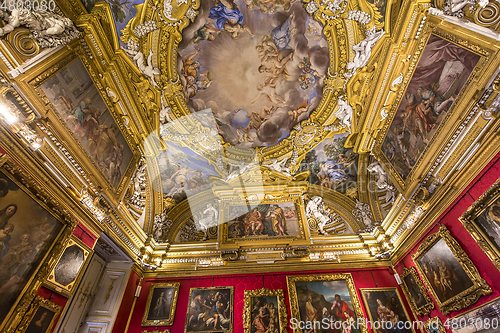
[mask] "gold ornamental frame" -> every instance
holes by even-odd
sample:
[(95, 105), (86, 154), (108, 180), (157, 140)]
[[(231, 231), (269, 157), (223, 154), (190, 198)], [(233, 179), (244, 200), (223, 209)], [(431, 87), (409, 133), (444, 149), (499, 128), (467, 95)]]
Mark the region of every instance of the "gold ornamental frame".
[[(359, 291), (363, 300), (363, 303), (369, 319), (372, 324), (376, 321), (376, 318), (373, 318), (368, 303), (368, 301), (365, 295), (365, 292), (388, 291), (395, 291), (397, 296), (405, 315), (407, 320), (411, 319), (410, 318), (397, 288), (395, 287), (383, 287), (381, 288), (360, 288)], [(415, 331), (412, 324), (411, 329), (413, 333), (415, 333)]]
[[(428, 294), (428, 292), (424, 284), (420, 278), (414, 266), (409, 267), (411, 268), (404, 267), (402, 276), (401, 274), (401, 279), (403, 283), (401, 285), (403, 291), (412, 310), (416, 316), (424, 316), (429, 314), (431, 310), (435, 308), (434, 303)], [(426, 300), (426, 304), (420, 307), (417, 307), (409, 290), (409, 289), (404, 280), (405, 277), (411, 275), (412, 275), (420, 291)]]
[[(269, 199), (257, 200), (224, 200), (221, 202), (220, 215), (221, 224), (219, 226), (219, 241), (222, 247), (227, 247), (255, 245), (265, 245), (270, 240), (279, 245), (289, 244), (293, 243), (295, 245), (304, 245), (309, 244), (309, 235), (306, 231), (307, 227), (302, 198), (299, 196), (290, 197), (284, 198)], [(236, 206), (249, 206), (256, 207), (257, 205), (276, 204), (280, 204), (281, 203), (293, 203), (294, 205), (299, 233), (299, 235), (281, 236), (270, 236), (229, 239), (228, 231), (229, 215), (229, 208)]]
[[(364, 318), (360, 300), (355, 287), (351, 273), (338, 273), (334, 274), (307, 275), (291, 276), (286, 276), (291, 315), (291, 318), (296, 318), (301, 320), (296, 288), (295, 284), (307, 282), (345, 281), (350, 295), (353, 306), (353, 309), (357, 318)], [(362, 325), (361, 330), (364, 333), (369, 333), (366, 325)], [(296, 333), (306, 333), (302, 329), (297, 328), (293, 331)]]
[[(170, 326), (173, 324), (176, 310), (178, 297), (180, 286), (180, 282), (172, 282), (170, 283), (153, 283), (150, 287), (146, 305), (144, 312), (142, 321), (141, 326)], [(157, 288), (167, 288), (171, 287), (175, 290), (172, 297), (172, 301), (168, 318), (163, 320), (148, 320), (148, 316), (154, 291)]]
[[(93, 250), (85, 244), (78, 238), (74, 235), (72, 235), (61, 252), (54, 265), (50, 268), (50, 272), (43, 284), (48, 288), (57, 292), (65, 296), (70, 297), (76, 289), (91, 258)], [(68, 248), (73, 247), (71, 246), (76, 246), (83, 251), (83, 261), (74, 280), (68, 284), (64, 285), (56, 281), (55, 271), (63, 256)]]
[(40, 307), (44, 308), (54, 313), (50, 323), (44, 333), (50, 332), (56, 320), (58, 315), (62, 308), (62, 307), (53, 303), (49, 300), (44, 298), (40, 296), (36, 296), (33, 302), (33, 304), (29, 312), (25, 316), (19, 327), (16, 332), (19, 333), (24, 333), (27, 329), (34, 318)]
[(27, 195), (61, 223), (62, 227), (47, 251), (21, 291), (3, 321), (0, 322), (0, 331), (3, 332), (13, 333), (18, 327), (42, 284), (43, 279), (49, 274), (49, 267), (61, 253), (63, 245), (70, 236), (72, 231), (78, 222), (73, 216), (67, 215), (62, 206), (47, 192), (8, 155), (0, 155), (0, 171), (6, 176)]
[[(401, 69), (396, 72), (389, 78), (389, 82), (394, 82), (399, 74), (403, 80), (401, 84), (394, 84), (387, 97), (388, 101), (381, 109), (387, 116), (384, 123), (380, 128), (372, 152), (386, 169), (394, 183), (406, 198), (410, 195), (420, 176), (428, 172), (435, 160), (435, 152), (448, 141), (468, 113), (465, 111), (473, 107), (470, 100), (474, 100), (477, 86), (485, 86), (491, 77), (489, 66), (495, 66), (498, 47), (487, 45), (479, 34), (470, 34), (467, 29), (451, 24), (433, 16), (429, 16), (422, 28), (418, 38), (411, 42), (405, 52), (400, 56), (404, 64)], [(420, 60), (429, 38), (433, 35), (461, 47), (466, 50), (480, 56), (478, 61), (447, 113), (445, 118), (441, 121), (435, 132), (424, 149), (415, 161), (405, 180), (400, 174), (382, 150), (382, 146), (388, 134), (390, 128), (400, 106), (404, 101), (406, 91)]]
[(440, 333), (447, 333), (447, 332), (441, 321), (439, 317), (433, 317), (435, 318), (430, 318), (426, 321), (423, 324), (424, 327), (426, 332), (429, 333), (434, 333), (434, 331), (430, 331), (429, 326), (430, 328), (430, 325), (436, 326), (437, 323), (437, 328), (439, 332)]
[(483, 213), (487, 209), (500, 198), (500, 177), (496, 182), (473, 203), (459, 218), (459, 219), (467, 230), (486, 254), (500, 272), (500, 248), (498, 248), (485, 231), (476, 221)]
[[(416, 266), (419, 274), (423, 277), (424, 281), (435, 301), (440, 311), (445, 315), (453, 311), (458, 311), (467, 307), (477, 302), (480, 297), (484, 295), (488, 295), (492, 293), (492, 289), (480, 275), (476, 267), (467, 254), (458, 243), (456, 239), (452, 237), (450, 233), (444, 225), (440, 225), (439, 231), (427, 237), (419, 247), (416, 253), (412, 254), (412, 259)], [(472, 286), (458, 294), (442, 302), (428, 279), (418, 261), (418, 260), (440, 240), (444, 240), (458, 262), (464, 270), (474, 286)]]
[[(188, 302), (188, 307), (186, 315), (186, 319), (184, 327), (184, 333), (189, 333), (193, 332), (202, 333), (216, 333), (221, 332), (228, 333), (232, 333), (233, 331), (234, 319), (233, 321), (234, 311), (234, 286), (221, 286), (219, 287), (208, 287), (190, 288)], [(231, 311), (229, 328), (227, 330), (213, 331), (215, 330), (201, 331), (188, 331), (188, 325), (190, 314), (190, 304), (192, 300), (192, 294), (193, 290), (218, 290), (220, 289), (229, 289), (230, 291), (229, 302)]]
[(277, 308), (280, 325), (278, 333), (287, 333), (287, 312), (285, 303), (284, 298), (284, 291), (281, 289), (267, 289), (263, 287), (263, 288), (255, 290), (245, 290), (244, 293), (243, 323), (244, 327), (244, 333), (251, 333), (251, 327), (252, 323), (251, 316), (252, 316), (251, 301), (253, 297), (266, 296), (277, 296)]

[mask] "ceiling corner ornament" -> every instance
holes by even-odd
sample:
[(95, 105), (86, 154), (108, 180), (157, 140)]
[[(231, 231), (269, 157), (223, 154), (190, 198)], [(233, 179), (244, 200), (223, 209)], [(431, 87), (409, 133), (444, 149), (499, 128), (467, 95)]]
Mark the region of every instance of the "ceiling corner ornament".
[(167, 216), (166, 211), (165, 211), (160, 214), (155, 215), (152, 230), (152, 236), (154, 240), (158, 243), (164, 243), (167, 239), (168, 234), (173, 224), (173, 220), (172, 220)]
[(357, 221), (362, 223), (363, 227), (361, 229), (362, 232), (370, 232), (374, 229), (375, 225), (373, 221), (373, 216), (371, 210), (370, 205), (362, 202), (357, 199), (356, 198), (356, 202), (355, 209), (352, 210), (352, 214), (356, 217)]
[(30, 38), (35, 39), (41, 48), (53, 48), (61, 45), (65, 45), (74, 39), (79, 37), (80, 33), (75, 27), (72, 21), (68, 18), (54, 13), (50, 11), (33, 11), (24, 9), (20, 10), (15, 9), (9, 13), (5, 11), (0, 11), (0, 18), (8, 23), (0, 29), (0, 37), (12, 32), (16, 28), (22, 25), (26, 27), (30, 30)]
[(375, 174), (376, 178), (376, 185), (379, 191), (386, 191), (386, 195), (382, 198), (388, 203), (394, 204), (395, 198), (395, 193), (396, 189), (395, 186), (389, 184), (390, 177), (377, 160), (369, 165), (368, 164), (367, 171)]
[[(306, 215), (310, 229), (318, 230), (319, 233), (323, 235), (338, 234), (342, 234), (345, 230), (345, 223), (342, 218), (326, 206), (324, 202), (322, 197), (318, 196), (314, 196), (306, 203)], [(315, 223), (311, 223), (311, 219), (313, 219)], [(316, 228), (314, 228), (314, 224), (317, 224)]]
[(355, 52), (355, 56), (353, 61), (347, 63), (346, 68), (349, 71), (343, 74), (347, 78), (351, 78), (355, 74), (357, 69), (361, 68), (366, 66), (370, 58), (372, 49), (378, 40), (383, 36), (385, 32), (383, 29), (376, 31), (376, 27), (375, 25), (370, 29), (366, 29), (366, 38), (356, 45), (352, 46), (352, 48)]
[(147, 165), (144, 159), (141, 159), (136, 170), (133, 174), (129, 190), (125, 198), (127, 203), (127, 209), (132, 216), (137, 220), (141, 215), (143, 213), (146, 201), (146, 186), (148, 185), (147, 180)]

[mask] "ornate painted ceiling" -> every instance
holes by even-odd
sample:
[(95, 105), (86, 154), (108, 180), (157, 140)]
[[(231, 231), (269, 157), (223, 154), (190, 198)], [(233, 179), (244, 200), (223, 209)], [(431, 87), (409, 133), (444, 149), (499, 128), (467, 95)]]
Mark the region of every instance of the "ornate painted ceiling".
[(384, 265), (399, 257), (448, 206), (498, 151), (498, 87), (500, 6), (498, 2), (355, 0), (148, 0), (109, 0), (102, 2), (72, 0), (52, 2), (46, 11), (9, 10), (2, 13), (0, 70), (2, 74), (1, 146), (14, 160), (70, 207), (86, 226), (109, 237), (137, 262), (162, 272), (204, 269), (263, 269), (261, 264), (306, 268), (324, 264), (369, 266)]

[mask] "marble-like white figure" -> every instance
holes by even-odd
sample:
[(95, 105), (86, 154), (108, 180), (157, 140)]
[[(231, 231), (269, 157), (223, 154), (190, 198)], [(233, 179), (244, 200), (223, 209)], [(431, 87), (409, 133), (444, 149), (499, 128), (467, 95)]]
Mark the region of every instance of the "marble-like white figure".
[(153, 232), (152, 236), (154, 240), (158, 243), (163, 243), (165, 240), (167, 234), (173, 224), (173, 221), (169, 218), (168, 217), (165, 211), (160, 214), (161, 215), (157, 215), (154, 217), (153, 228)]
[(161, 108), (159, 113), (160, 123), (161, 124), (166, 124), (167, 122), (171, 122), (172, 120), (170, 116), (172, 112), (172, 110), (165, 101), (164, 94), (163, 90), (162, 92), (161, 99)]
[(354, 50), (356, 54), (352, 62), (347, 63), (346, 68), (350, 71), (355, 72), (359, 68), (366, 66), (370, 57), (372, 49), (376, 42), (381, 38), (385, 30), (375, 31), (375, 24), (371, 29), (366, 31), (366, 38), (359, 43), (353, 46), (353, 50)]
[[(333, 222), (337, 222), (340, 218), (336, 218), (336, 214), (334, 213), (324, 205), (323, 198), (319, 196), (313, 196), (309, 201), (306, 206), (306, 215), (308, 218), (313, 217), (317, 220), (319, 230), (317, 231), (323, 235), (328, 235), (328, 232), (324, 229), (327, 225)], [(342, 228), (342, 226), (339, 226), (335, 229)]]
[(365, 225), (365, 229), (367, 230), (373, 227), (373, 222), (372, 220), (373, 216), (371, 212), (369, 204), (368, 204), (361, 202), (357, 199), (356, 198), (356, 203), (355, 208), (352, 212), (352, 213), (357, 219), (357, 220), (361, 222)]
[(377, 188), (382, 191), (385, 190), (387, 191), (386, 195), (382, 198), (388, 203), (394, 204), (395, 198), (395, 187), (389, 184), (389, 176), (383, 168), (378, 161), (376, 161), (367, 166), (368, 171), (376, 174), (377, 181), (376, 182)]
[(338, 118), (340, 121), (340, 126), (343, 127), (347, 127), (349, 131), (350, 134), (351, 130), (351, 124), (353, 112), (353, 108), (349, 105), (347, 100), (343, 98), (345, 97), (341, 95), (338, 99), (337, 104), (339, 108), (334, 114), (334, 116)]
[[(227, 163), (231, 166), (229, 174), (225, 180), (226, 182), (239, 176), (247, 171), (257, 165), (254, 163), (248, 163), (243, 160), (240, 160), (239, 164)], [(237, 167), (238, 169), (235, 168)]]
[(463, 17), (465, 13), (464, 14), (463, 8), (468, 5), (476, 5), (480, 8), (484, 8), (488, 5), (489, 1), (487, 0), (449, 0), (445, 2), (445, 6), (444, 10), (445, 14), (458, 17)]
[(208, 229), (212, 227), (217, 226), (219, 221), (219, 211), (214, 207), (212, 203), (209, 202), (204, 210), (199, 212), (197, 215), (197, 223), (199, 227), (204, 234), (202, 241), (208, 240)]
[(276, 158), (271, 159), (269, 162), (263, 163), (263, 166), (265, 166), (276, 171), (281, 173), (288, 177), (291, 177), (291, 172), (290, 167), (286, 167), (286, 164), (288, 160), (288, 157), (285, 158), (278, 162), (278, 159)]
[[(142, 159), (132, 178), (132, 182), (134, 190), (131, 196), (127, 200), (130, 205), (140, 210), (144, 209), (145, 202), (145, 198), (142, 194), (144, 193), (147, 179), (146, 180), (146, 175), (147, 169), (146, 171), (147, 164)], [(129, 212), (138, 219), (137, 212), (130, 208), (129, 207)]]
[(143, 53), (139, 51), (133, 58), (136, 62), (137, 67), (139, 68), (140, 72), (149, 78), (150, 78), (150, 82), (152, 86), (157, 87), (159, 87), (158, 86), (155, 80), (155, 75), (160, 75), (161, 73), (160, 69), (156, 67), (154, 67), (152, 63), (153, 52), (151, 49), (147, 59), (147, 62), (144, 61), (144, 55)]
[(0, 18), (8, 23), (0, 29), (0, 37), (12, 32), (17, 27), (22, 25), (28, 28), (31, 34), (29, 37), (35, 39), (41, 48), (49, 48), (56, 47), (60, 45), (65, 45), (74, 39), (79, 37), (80, 33), (75, 27), (73, 23), (70, 19), (54, 13), (50, 11), (41, 11), (19, 10), (15, 9), (8, 13), (4, 11), (0, 11)]

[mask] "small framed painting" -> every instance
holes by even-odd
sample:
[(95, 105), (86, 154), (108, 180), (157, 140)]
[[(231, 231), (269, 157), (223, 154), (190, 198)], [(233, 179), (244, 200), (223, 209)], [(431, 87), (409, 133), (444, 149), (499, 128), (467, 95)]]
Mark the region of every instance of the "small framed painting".
[(404, 292), (409, 304), (413, 311), (416, 315), (421, 316), (428, 315), (433, 308), (435, 307), (433, 302), (429, 296), (425, 287), (423, 283), (420, 279), (414, 267), (406, 268), (403, 269), (403, 273), (401, 277), (403, 283), (401, 286)]
[(173, 324), (179, 291), (180, 287), (180, 283), (176, 282), (177, 283), (156, 283), (151, 285), (149, 292), (145, 310), (143, 317), (141, 326), (169, 326)]
[(243, 312), (244, 332), (249, 333), (269, 332), (270, 333), (287, 333), (287, 312), (284, 300), (284, 292), (280, 289), (274, 290), (262, 288), (257, 290), (245, 290), (244, 295), (244, 308)]
[(36, 296), (33, 302), (33, 304), (29, 312), (26, 314), (17, 331), (17, 333), (46, 333), (50, 332), (61, 309), (61, 306), (55, 304), (44, 298), (40, 296)]

